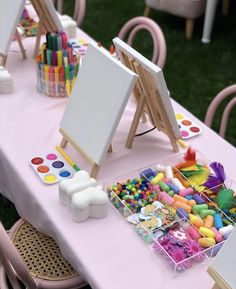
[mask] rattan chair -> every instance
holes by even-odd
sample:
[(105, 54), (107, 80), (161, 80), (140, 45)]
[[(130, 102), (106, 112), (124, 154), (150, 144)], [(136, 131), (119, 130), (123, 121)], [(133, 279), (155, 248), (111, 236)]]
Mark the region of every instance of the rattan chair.
[[(80, 27), (85, 17), (86, 11), (86, 0), (73, 0), (75, 1), (74, 8), (73, 19), (78, 23), (76, 24)], [(58, 12), (62, 15), (63, 13), (63, 8), (64, 0), (53, 0), (53, 1), (55, 4)]]
[(123, 25), (118, 35), (119, 38), (125, 41), (125, 39), (129, 32), (129, 36), (127, 40), (127, 42), (131, 47), (136, 34), (141, 30), (146, 30), (151, 34), (153, 42), (153, 51), (152, 62), (156, 64), (161, 68), (164, 68), (165, 63), (166, 59), (166, 43), (164, 35), (161, 28), (160, 27), (157, 23), (147, 17), (145, 17), (139, 16), (141, 17), (136, 17), (131, 19)]
[[(211, 127), (214, 117), (216, 110), (225, 99), (233, 94), (236, 94), (236, 84), (227, 87), (220, 91), (215, 97), (210, 104), (207, 111), (204, 122), (207, 126)], [(228, 122), (228, 119), (231, 111), (236, 104), (236, 96), (234, 96), (228, 103), (225, 108), (222, 117), (220, 125), (219, 135), (224, 138)]]
[(24, 220), (20, 218), (10, 230), (8, 235), (0, 221), (0, 289), (8, 289), (7, 280), (6, 276), (14, 289), (21, 289), (22, 284), (29, 289), (34, 289), (38, 288), (47, 289), (74, 289), (83, 287), (87, 285), (80, 274), (73, 269), (71, 265), (67, 262), (61, 254), (59, 248), (53, 239), (37, 231), (34, 227)]

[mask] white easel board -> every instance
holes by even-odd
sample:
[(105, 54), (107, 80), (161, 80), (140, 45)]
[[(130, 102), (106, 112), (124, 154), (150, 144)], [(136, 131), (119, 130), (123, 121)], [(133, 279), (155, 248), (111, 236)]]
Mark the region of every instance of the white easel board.
[(219, 252), (213, 260), (212, 264), (211, 265), (208, 270), (209, 273), (212, 277), (218, 286), (219, 288), (226, 289), (236, 289), (236, 275), (235, 271), (236, 265), (236, 228), (234, 228), (234, 229), (227, 240), (225, 242), (223, 246)]
[(178, 140), (181, 137), (178, 125), (176, 120), (174, 111), (171, 102), (169, 93), (163, 74), (162, 69), (150, 61), (141, 54), (134, 49), (128, 45), (123, 41), (117, 37), (113, 39), (113, 40), (116, 50), (116, 51), (122, 61), (122, 52), (138, 61), (139, 64), (145, 69), (154, 77), (159, 94), (161, 98), (163, 104), (167, 113), (168, 118), (175, 136)]
[(19, 21), (24, 8), (25, 0), (0, 0), (0, 54), (7, 55), (8, 53), (11, 42), (16, 31), (17, 25)]
[(53, 21), (55, 24), (59, 32), (60, 31), (64, 31), (64, 29), (62, 25), (62, 23), (59, 16), (58, 12), (57, 12), (53, 3), (53, 1), (44, 0), (44, 3), (47, 8), (49, 13), (53, 20)]
[(81, 67), (74, 87), (71, 94), (70, 98), (60, 125), (61, 128), (80, 149), (96, 163), (100, 165), (104, 157), (107, 152), (113, 136), (120, 120), (132, 90), (138, 76), (122, 64), (113, 59), (106, 50), (90, 43), (88, 48)]

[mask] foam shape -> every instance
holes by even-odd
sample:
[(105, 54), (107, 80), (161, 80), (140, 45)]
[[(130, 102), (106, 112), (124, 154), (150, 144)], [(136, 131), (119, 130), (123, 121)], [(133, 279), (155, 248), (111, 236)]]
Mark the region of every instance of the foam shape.
[(94, 187), (90, 187), (73, 195), (72, 200), (71, 206), (72, 210), (72, 214), (74, 221), (78, 222), (82, 222), (86, 220), (90, 217), (97, 218), (104, 218), (108, 213), (108, 204), (109, 200), (107, 195), (101, 188), (101, 186), (98, 186)]
[(70, 40), (71, 39), (76, 38), (77, 24), (78, 23), (69, 16), (67, 15), (63, 15), (59, 17), (61, 18), (60, 19), (64, 30), (68, 36)]
[(90, 178), (89, 174), (87, 171), (81, 170), (77, 172), (76, 172), (72, 178), (70, 179), (62, 180), (59, 184), (59, 200), (62, 205), (67, 206), (71, 211), (71, 204), (72, 196), (76, 193), (88, 188), (88, 187), (93, 186), (97, 186), (97, 182), (94, 178)]
[(0, 94), (5, 94), (12, 93), (13, 91), (13, 83), (12, 78), (9, 72), (2, 66), (0, 66)]

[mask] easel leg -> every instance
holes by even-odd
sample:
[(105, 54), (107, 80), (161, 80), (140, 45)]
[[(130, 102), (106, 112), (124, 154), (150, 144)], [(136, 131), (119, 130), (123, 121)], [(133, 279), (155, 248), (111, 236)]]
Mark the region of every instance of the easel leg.
[(61, 143), (60, 142), (60, 147), (65, 148), (68, 143), (68, 140), (64, 137), (63, 136)]
[(132, 146), (139, 122), (140, 119), (143, 113), (144, 103), (145, 105), (145, 100), (144, 95), (141, 95), (139, 100), (137, 104), (137, 106), (133, 120), (131, 126), (127, 139), (125, 147), (129, 149)]
[(100, 168), (100, 166), (95, 163), (94, 163), (92, 167), (92, 169), (90, 175), (92, 178), (95, 178), (97, 175)]
[(1, 66), (5, 67), (7, 59), (7, 56), (5, 55), (0, 55), (0, 66)]
[(41, 37), (42, 34), (43, 24), (41, 19), (38, 24), (38, 29), (36, 39), (35, 49), (34, 53), (34, 57), (36, 57), (38, 53), (39, 50)]
[(111, 153), (113, 152), (112, 145), (111, 143), (108, 149), (108, 152)]
[(211, 288), (214, 289), (222, 289), (215, 283), (213, 287)]
[(16, 31), (15, 35), (19, 45), (23, 58), (24, 59), (28, 58), (27, 57), (26, 54), (22, 41), (21, 36), (20, 36), (18, 31), (16, 28)]

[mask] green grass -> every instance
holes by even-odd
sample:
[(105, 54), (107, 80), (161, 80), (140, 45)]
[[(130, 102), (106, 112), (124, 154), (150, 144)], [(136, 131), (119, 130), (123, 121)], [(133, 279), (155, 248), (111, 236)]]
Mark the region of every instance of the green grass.
[[(152, 11), (150, 17), (158, 23), (162, 29), (165, 35), (167, 44), (167, 59), (164, 71), (165, 78), (172, 97), (203, 121), (208, 106), (213, 97), (222, 89), (227, 86), (236, 82), (236, 35), (235, 31), (236, 23), (236, 5), (235, 1), (231, 1), (232, 6), (229, 16), (223, 17), (218, 6), (218, 9), (212, 35), (212, 43), (205, 45), (200, 42), (203, 26), (203, 18), (197, 19), (193, 38), (190, 42), (184, 38), (184, 29), (185, 23), (184, 19), (156, 11)], [(126, 21), (133, 17), (142, 15), (145, 7), (144, 0), (113, 0), (112, 2), (108, 0), (87, 0), (87, 11), (85, 20), (81, 28), (96, 40), (102, 43), (104, 47), (109, 48), (112, 40), (117, 34)], [(4, 198), (0, 196), (0, 218), (6, 227), (10, 227), (18, 217), (13, 205)], [(149, 35), (144, 32), (140, 32), (137, 36), (134, 47), (148, 58), (151, 58), (152, 52), (152, 43)], [(234, 145), (236, 145), (236, 133), (234, 126), (236, 116), (236, 112), (233, 112), (229, 123), (229, 128), (227, 132), (227, 139)], [(65, 0), (65, 12), (72, 15), (73, 5), (73, 0)], [(218, 122), (220, 113), (218, 111), (217, 116)]]

